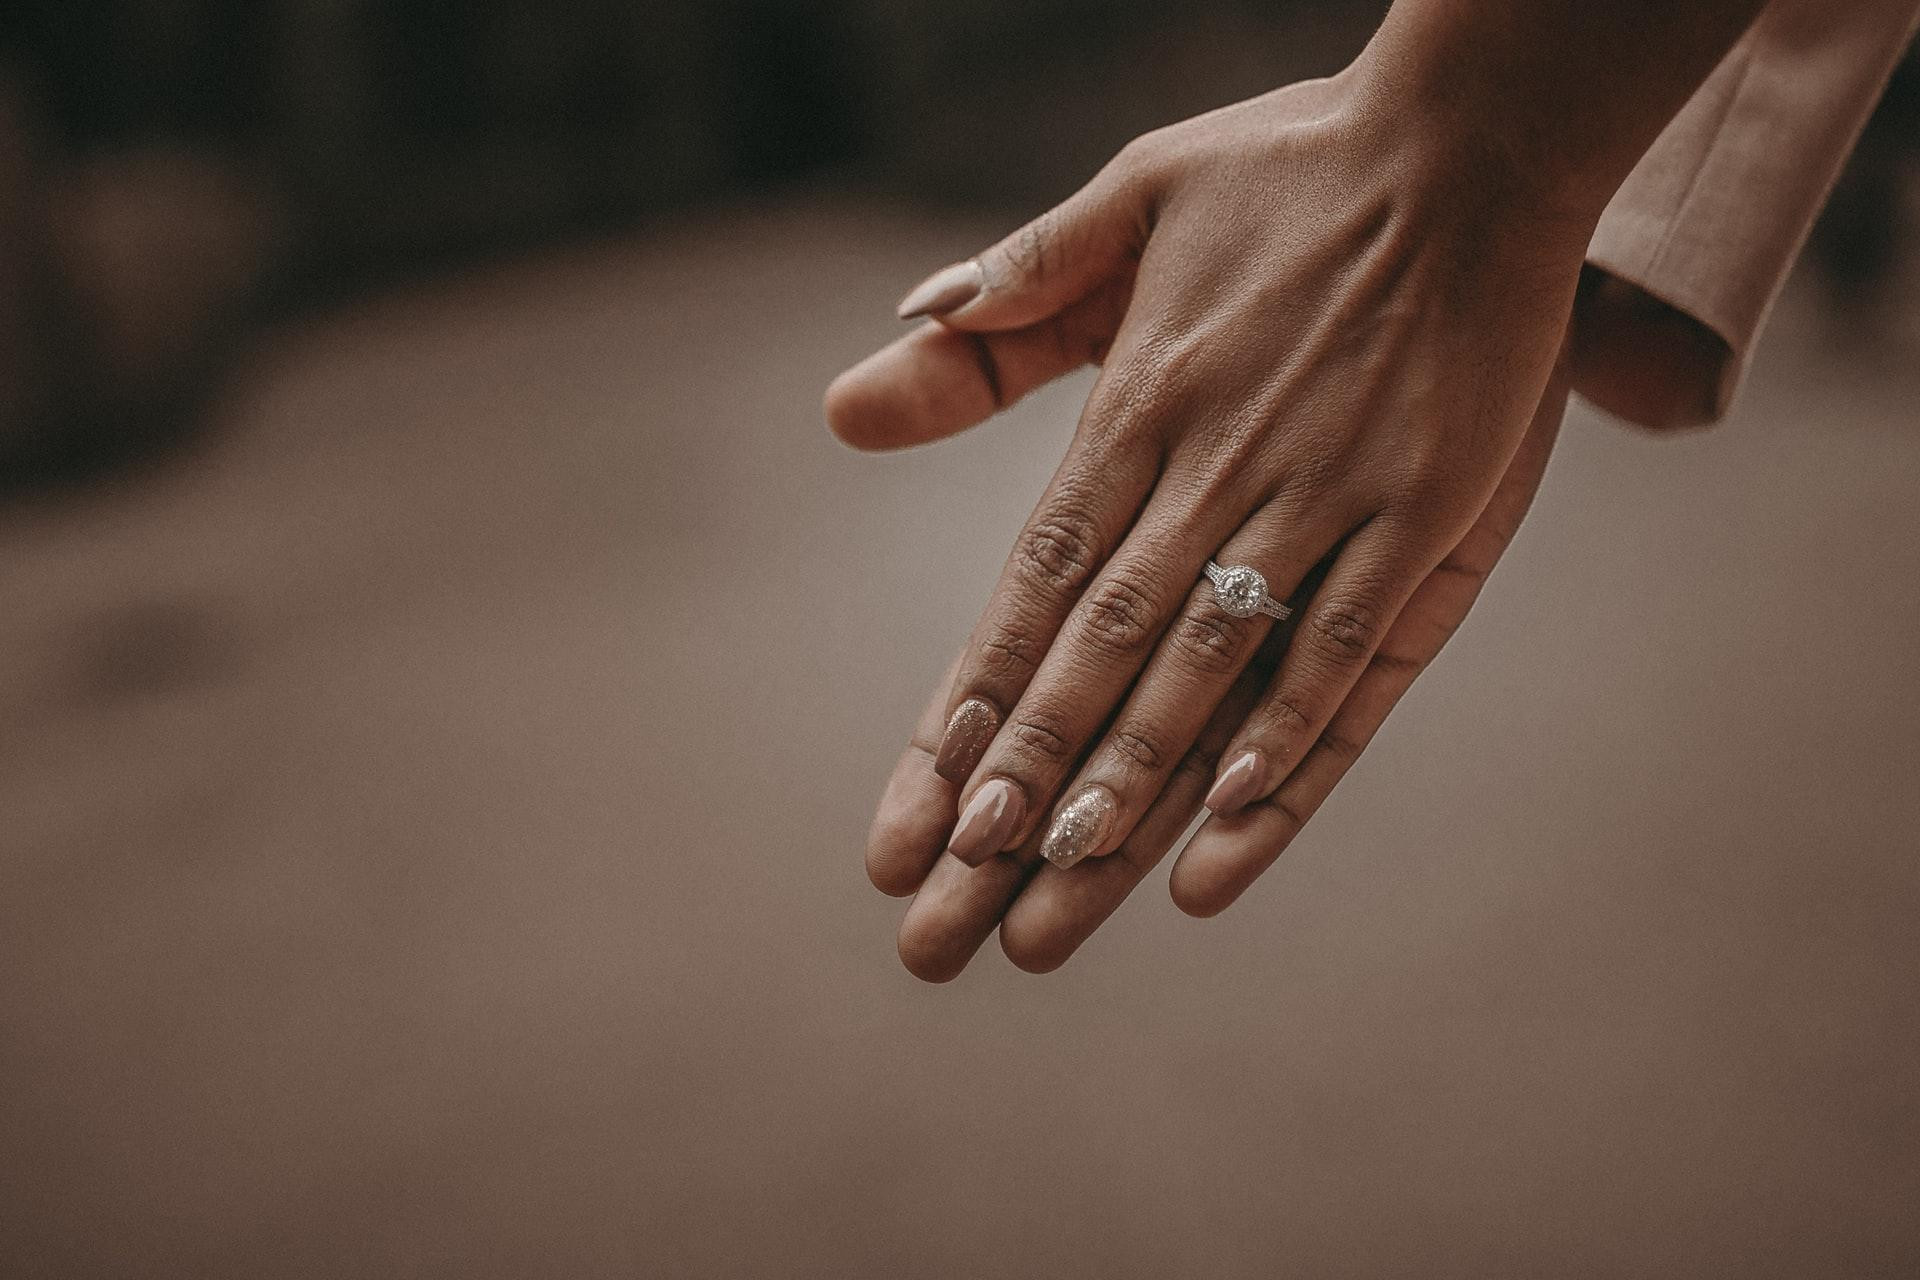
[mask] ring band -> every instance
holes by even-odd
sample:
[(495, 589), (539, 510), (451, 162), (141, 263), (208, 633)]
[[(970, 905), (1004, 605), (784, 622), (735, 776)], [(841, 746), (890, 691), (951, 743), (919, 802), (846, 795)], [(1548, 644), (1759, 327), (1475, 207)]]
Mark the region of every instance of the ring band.
[(1240, 565), (1224, 567), (1209, 559), (1204, 575), (1212, 584), (1216, 600), (1224, 611), (1237, 618), (1247, 618), (1261, 613), (1282, 621), (1291, 616), (1292, 609), (1269, 594), (1267, 581), (1258, 571), (1249, 566)]

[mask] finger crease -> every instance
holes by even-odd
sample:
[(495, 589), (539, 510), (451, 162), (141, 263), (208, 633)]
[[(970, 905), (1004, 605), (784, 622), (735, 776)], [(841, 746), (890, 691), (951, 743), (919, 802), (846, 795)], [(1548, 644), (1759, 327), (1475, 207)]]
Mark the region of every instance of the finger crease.
[(1296, 833), (1306, 825), (1306, 820), (1282, 795), (1276, 794), (1266, 802), (1273, 810), (1277, 812), (1291, 825)]
[(977, 363), (996, 410), (1006, 409), (1006, 403), (999, 369), (986, 335), (978, 333), (967, 333)]
[(1486, 576), (1482, 570), (1459, 559), (1449, 558), (1441, 562), (1434, 570), (1435, 574), (1459, 577), (1474, 581), (1481, 581)]
[(1418, 660), (1407, 656), (1388, 653), (1383, 651), (1375, 654), (1370, 665), (1386, 672), (1418, 672), (1423, 664)]

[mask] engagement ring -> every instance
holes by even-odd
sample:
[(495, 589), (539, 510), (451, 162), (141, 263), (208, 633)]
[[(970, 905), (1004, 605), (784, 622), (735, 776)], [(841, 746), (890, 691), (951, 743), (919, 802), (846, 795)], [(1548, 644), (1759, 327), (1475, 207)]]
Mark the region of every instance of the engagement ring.
[(1235, 617), (1246, 618), (1262, 613), (1284, 622), (1293, 610), (1269, 594), (1267, 581), (1257, 570), (1245, 565), (1225, 567), (1209, 560), (1204, 574), (1212, 583), (1216, 599), (1224, 611)]

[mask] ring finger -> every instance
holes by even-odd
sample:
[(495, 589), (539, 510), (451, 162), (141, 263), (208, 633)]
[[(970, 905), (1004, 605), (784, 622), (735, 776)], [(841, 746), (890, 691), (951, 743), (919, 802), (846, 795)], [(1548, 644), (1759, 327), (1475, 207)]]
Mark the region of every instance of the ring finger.
[(1257, 511), (1214, 556), (1221, 574), (1196, 583), (1107, 732), (1091, 752), (1055, 813), (1042, 850), (1048, 861), (1063, 869), (1120, 847), (1172, 774), (1275, 623), (1274, 613), (1291, 613), (1283, 602), (1351, 527), (1335, 506), (1284, 495)]

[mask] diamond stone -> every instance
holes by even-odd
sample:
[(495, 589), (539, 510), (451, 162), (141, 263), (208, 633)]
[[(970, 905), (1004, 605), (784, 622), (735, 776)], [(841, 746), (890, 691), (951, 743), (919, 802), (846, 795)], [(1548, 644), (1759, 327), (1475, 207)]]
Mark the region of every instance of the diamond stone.
[(1223, 570), (1215, 586), (1216, 598), (1223, 609), (1232, 616), (1243, 618), (1256, 615), (1267, 594), (1267, 583), (1259, 572), (1248, 566), (1234, 566)]

